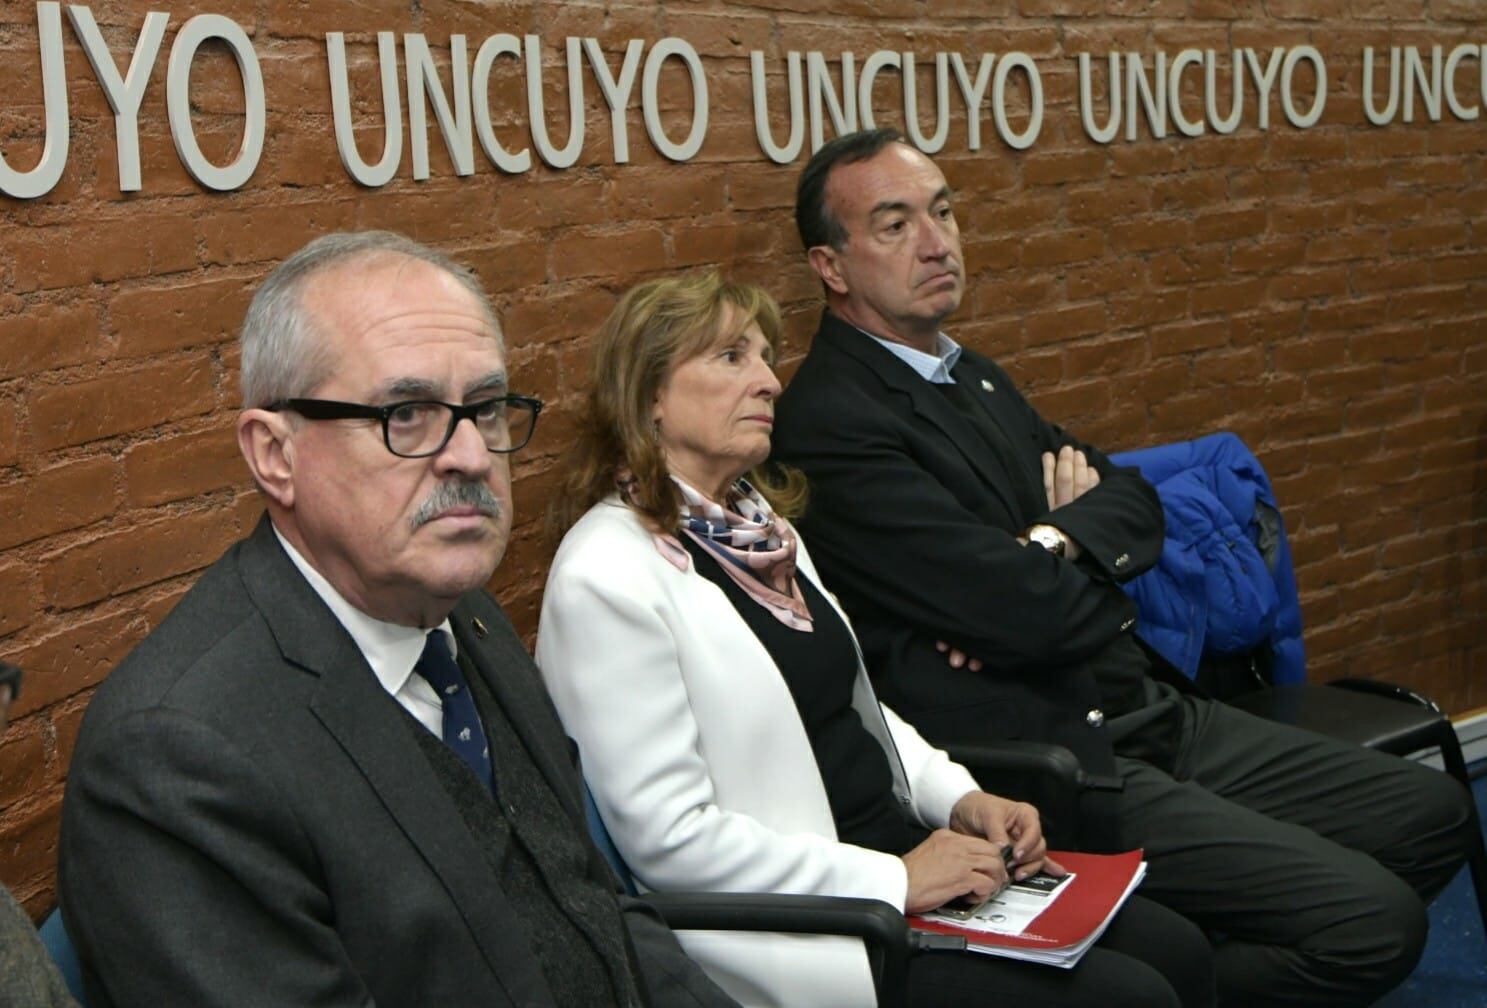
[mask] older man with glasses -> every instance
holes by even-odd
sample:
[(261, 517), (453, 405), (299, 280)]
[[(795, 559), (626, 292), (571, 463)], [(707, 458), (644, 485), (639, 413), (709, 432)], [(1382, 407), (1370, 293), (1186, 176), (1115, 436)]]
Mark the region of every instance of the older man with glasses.
[(256, 530), (219, 560), (97, 692), (81, 731), (65, 800), (60, 878), (64, 915), (87, 967), (91, 1003), (103, 1005), (730, 1005), (641, 903), (621, 897), (586, 834), (572, 754), (530, 659), (495, 601), (482, 590), (504, 554), (512, 523), (509, 455), (530, 439), (542, 403), (508, 391), (502, 335), (479, 283), (442, 254), (387, 232), (324, 236), (285, 261), (257, 290), (244, 325), (239, 443), (268, 511)]
[[(0, 1005), (30, 1008), (77, 1008), (63, 979), (44, 948), (27, 914), (7, 889), (0, 885)], [(19, 695), (22, 673), (20, 668), (0, 661), (0, 739), (5, 735), (11, 704)]]

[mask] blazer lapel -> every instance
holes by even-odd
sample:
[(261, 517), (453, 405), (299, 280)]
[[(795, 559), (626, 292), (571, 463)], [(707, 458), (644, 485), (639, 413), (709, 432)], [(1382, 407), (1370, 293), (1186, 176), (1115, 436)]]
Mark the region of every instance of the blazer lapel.
[[(955, 377), (971, 394), (971, 398), (1000, 435), (1000, 444), (993, 447), (1000, 459), (1003, 473), (997, 485), (1018, 498), (1020, 519), (1028, 520), (1047, 511), (1040, 461), (1036, 460), (1038, 445), (1027, 440), (1027, 429), (1019, 413), (1022, 398), (1012, 390), (1009, 379), (983, 358), (971, 352), (964, 352), (954, 368)], [(1006, 387), (998, 392), (997, 383)]]
[(928, 382), (890, 352), (846, 322), (827, 312), (815, 341), (855, 359), (870, 369), (885, 385), (907, 397), (916, 415), (938, 430), (976, 473), (987, 490), (1001, 500), (1009, 514), (1019, 514), (1020, 508), (1006, 485), (1005, 462), (990, 447), (983, 436)]
[(551, 999), (536, 965), (517, 962), (503, 936), (522, 932), (524, 924), (511, 910), (495, 877), (454, 803), (412, 738), (406, 715), (383, 689), (352, 639), (301, 575), (279, 545), (266, 518), (245, 545), (244, 574), (250, 592), (277, 639), (285, 660), (321, 680), (310, 701), (311, 712), (334, 738), (377, 795), (384, 808), (440, 880), (457, 912), (464, 919), (496, 978), (513, 1003), (533, 1003)]

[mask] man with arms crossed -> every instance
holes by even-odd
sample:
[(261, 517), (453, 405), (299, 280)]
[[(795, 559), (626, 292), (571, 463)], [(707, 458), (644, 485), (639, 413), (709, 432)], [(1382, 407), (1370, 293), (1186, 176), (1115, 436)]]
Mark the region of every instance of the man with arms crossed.
[(721, 1006), (733, 1004), (684, 957), (670, 932), (637, 901), (616, 898), (607, 869), (587, 838), (570, 749), (532, 663), (494, 600), (482, 589), (503, 556), (512, 523), (508, 453), (522, 446), (536, 421), (537, 401), (508, 394), (502, 335), (475, 278), (441, 254), (388, 232), (368, 232), (319, 238), (282, 264), (258, 289), (244, 326), (239, 444), (268, 510), (256, 530), (222, 557), (100, 688), (85, 718), (65, 797), (60, 880), (65, 919), (90, 972), (90, 1002), (101, 1005), (588, 1005)]
[(1038, 415), (993, 361), (957, 346), (940, 328), (961, 301), (966, 277), (951, 193), (939, 168), (893, 131), (878, 130), (835, 139), (816, 154), (800, 176), (796, 216), (809, 261), (825, 287), (826, 311), (810, 352), (777, 407), (774, 456), (805, 471), (813, 494), (803, 524), (826, 583), (851, 613), (883, 700), (938, 744), (1019, 737), (1067, 745), (1101, 787), (1086, 804), (1081, 840), (1095, 848), (1145, 848), (1151, 870), (1142, 892), (1188, 916), (1214, 935), (1221, 999), (1236, 1005), (1355, 1005), (1369, 1002), (1410, 973), (1424, 943), (1426, 901), (1449, 880), (1462, 861), (1466, 807), (1461, 789), (1443, 774), (1254, 718), (1196, 696), (1176, 674), (1154, 665), (1133, 635), (1135, 609), (1116, 583), (1151, 567), (1161, 550), (1163, 522), (1158, 499), (1136, 471), (1119, 467)]

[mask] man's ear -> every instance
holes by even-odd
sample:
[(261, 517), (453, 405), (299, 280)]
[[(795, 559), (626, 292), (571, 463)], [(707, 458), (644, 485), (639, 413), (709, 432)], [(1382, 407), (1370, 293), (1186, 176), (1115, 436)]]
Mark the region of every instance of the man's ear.
[(288, 418), (282, 413), (257, 408), (244, 410), (239, 416), (237, 423), (237, 435), (240, 449), (256, 483), (268, 496), (284, 509), (293, 508), (293, 484), (294, 451), (291, 436), (293, 429)]
[(807, 253), (809, 263), (830, 291), (844, 296), (847, 292), (847, 285), (840, 268), (840, 259), (838, 251), (829, 245), (818, 245), (809, 249)]

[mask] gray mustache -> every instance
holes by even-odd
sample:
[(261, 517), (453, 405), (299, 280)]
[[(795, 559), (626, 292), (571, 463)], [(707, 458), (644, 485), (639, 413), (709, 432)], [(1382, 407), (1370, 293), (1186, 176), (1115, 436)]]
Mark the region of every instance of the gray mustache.
[(499, 519), (502, 511), (501, 502), (484, 482), (447, 482), (438, 484), (430, 495), (419, 507), (410, 520), (411, 529), (415, 529), (436, 518), (445, 511), (458, 507), (473, 507), (486, 516)]

